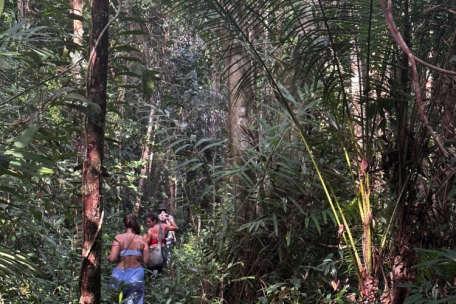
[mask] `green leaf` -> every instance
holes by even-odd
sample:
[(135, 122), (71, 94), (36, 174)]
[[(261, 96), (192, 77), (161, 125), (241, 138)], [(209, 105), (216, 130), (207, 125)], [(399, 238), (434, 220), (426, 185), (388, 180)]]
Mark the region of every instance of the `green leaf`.
[(206, 187), (201, 195), (201, 197), (203, 197), (207, 195), (207, 194), (213, 190), (214, 186), (215, 185), (210, 185)]
[(446, 261), (446, 259), (434, 259), (429, 261), (421, 263), (420, 263), (416, 265), (412, 266), (412, 268), (418, 268), (420, 267), (433, 265), (438, 264), (438, 263)]
[(25, 52), (22, 54), (28, 57), (33, 60), (33, 61), (36, 66), (40, 66), (42, 64), (42, 60), (40, 55), (35, 51), (34, 50), (30, 50), (30, 51)]
[(29, 180), (28, 178), (22, 175), (17, 173), (10, 170), (6, 170), (0, 167), (0, 176), (5, 174), (8, 175), (13, 176), (19, 179), (24, 180)]
[(199, 146), (201, 144), (207, 141), (213, 140), (213, 138), (204, 138), (200, 139), (195, 145), (195, 148)]
[(406, 288), (417, 288), (419, 287), (415, 285), (410, 283), (405, 283), (397, 285), (397, 287)]
[(441, 299), (430, 302), (427, 304), (431, 304), (448, 303), (455, 303), (456, 299), (456, 296), (452, 295), (454, 296), (449, 296)]
[(338, 223), (336, 221), (336, 219), (332, 211), (333, 210), (327, 210), (329, 209), (322, 211), (323, 216), (328, 215), (329, 215), (329, 216), (334, 224)]
[(122, 35), (147, 35), (147, 33), (141, 30), (128, 30), (130, 31), (125, 31), (116, 33), (116, 37), (118, 34), (119, 36)]
[(182, 138), (184, 139), (180, 139), (173, 142), (166, 147), (166, 150), (168, 150), (181, 143), (187, 141), (187, 138)]
[(120, 45), (112, 48), (113, 51), (122, 52), (140, 52), (139, 50), (133, 47), (126, 45)]
[(72, 13), (68, 13), (68, 17), (71, 19), (76, 20), (78, 20), (82, 22), (84, 22), (87, 20), (81, 15)]
[[(65, 98), (65, 106), (67, 106), (73, 108), (82, 112), (88, 116), (90, 118), (95, 118), (99, 115), (101, 114), (102, 110), (99, 104), (92, 102), (85, 96), (81, 94), (76, 92), (72, 92), (72, 93), (67, 94)], [(72, 101), (75, 100), (77, 101)]]
[(277, 217), (275, 213), (273, 213), (273, 218), (274, 228), (276, 236), (278, 236), (278, 224)]
[(121, 118), (122, 117), (122, 113), (120, 112), (119, 108), (114, 106), (111, 104), (107, 104), (106, 111), (111, 113), (115, 113), (117, 115)]
[(138, 23), (146, 23), (146, 22), (143, 18), (137, 17), (133, 17), (127, 16), (129, 17), (122, 17), (122, 21), (126, 22), (128, 21), (132, 21)]
[(189, 146), (191, 146), (191, 144), (186, 144), (182, 146), (181, 146), (174, 151), (175, 155), (176, 154), (180, 151), (184, 149)]
[(68, 93), (65, 98), (66, 100), (69, 99), (75, 99), (81, 101), (85, 103), (90, 103), (90, 100), (85, 96), (79, 93), (75, 92), (73, 93)]
[(4, 169), (8, 169), (9, 168), (9, 164), (10, 160), (9, 158), (0, 153), (0, 168)]
[(11, 167), (16, 169), (22, 171), (29, 173), (33, 175), (47, 175), (52, 174), (54, 173), (52, 169), (45, 167), (32, 164), (23, 161), (19, 161), (13, 160), (10, 163)]
[(294, 205), (299, 211), (301, 214), (305, 214), (305, 213), (300, 205), (294, 198), (290, 198), (290, 199)]
[(126, 75), (124, 76), (129, 76), (137, 78), (141, 78), (142, 76), (143, 75), (139, 74), (133, 72), (126, 71), (122, 72), (119, 72), (115, 75), (120, 76)]
[(456, 252), (455, 250), (447, 249), (442, 249), (443, 252), (440, 252), (441, 255), (446, 257), (451, 260), (456, 261)]
[(54, 94), (51, 100), (55, 100), (61, 96), (65, 93), (72, 92), (70, 91), (74, 91), (77, 89), (70, 87), (63, 87), (59, 89), (54, 93)]
[[(0, 192), (4, 192), (8, 193), (13, 196), (17, 196), (20, 197), (21, 195), (18, 191), (17, 189), (5, 186), (0, 186)], [(1, 171), (0, 174), (1, 176)]]
[(74, 50), (78, 51), (83, 49), (82, 48), (81, 45), (78, 44), (72, 41), (64, 41), (66, 42), (62, 43), (64, 47), (65, 47), (70, 51), (76, 51)]
[(0, 273), (24, 273), (31, 272), (40, 275), (41, 271), (35, 265), (26, 255), (20, 253), (14, 252), (8, 248), (0, 245)]
[(142, 60), (140, 58), (127, 56), (117, 56), (116, 59), (119, 59), (127, 61), (138, 62), (142, 62)]
[(447, 198), (450, 199), (456, 194), (456, 187), (453, 187), (449, 193), (448, 194)]
[(423, 297), (423, 295), (418, 293), (417, 294), (413, 294), (406, 298), (404, 302), (404, 304), (413, 304), (422, 299)]
[(57, 7), (55, 4), (51, 4), (48, 0), (40, 0), (45, 3), (48, 9), (52, 11), (59, 19), (60, 20), (66, 20), (65, 16), (62, 13)]
[(140, 86), (136, 85), (119, 85), (116, 87), (121, 88), (132, 89), (136, 89), (140, 90)]
[(287, 231), (286, 238), (287, 247), (291, 246), (290, 245), (291, 239), (291, 231)]
[(24, 151), (8, 150), (4, 152), (6, 153), (5, 154), (14, 156), (18, 158), (28, 160), (32, 160), (43, 163), (52, 164), (55, 162), (51, 159), (47, 157), (28, 152)]
[(203, 163), (199, 163), (193, 166), (189, 169), (188, 170), (188, 171), (192, 171), (195, 170), (201, 166), (205, 164)]
[(321, 230), (320, 225), (318, 219), (314, 216), (312, 215), (311, 217), (319, 233), (320, 234), (321, 234)]
[(228, 139), (223, 139), (225, 140), (218, 141), (214, 143), (210, 144), (206, 146), (201, 150), (199, 151), (202, 152), (212, 147), (220, 145), (228, 141)]
[(29, 143), (30, 143), (40, 127), (40, 125), (36, 124), (30, 124), (27, 128), (21, 135), (18, 139), (14, 144), (15, 147), (19, 148), (23, 148), (27, 147)]
[(193, 162), (195, 162), (199, 160), (197, 159), (191, 159), (186, 161), (182, 163), (181, 163), (177, 166), (178, 168), (183, 167)]

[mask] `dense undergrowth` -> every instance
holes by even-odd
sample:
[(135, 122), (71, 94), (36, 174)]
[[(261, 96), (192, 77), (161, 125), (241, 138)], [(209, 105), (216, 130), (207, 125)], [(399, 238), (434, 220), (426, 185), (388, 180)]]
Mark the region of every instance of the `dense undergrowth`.
[[(176, 206), (173, 213), (180, 228), (169, 272), (147, 280), (146, 303), (247, 304), (387, 302), (399, 250), (406, 248), (416, 263), (404, 266), (411, 279), (394, 287), (405, 291), (405, 303), (455, 303), (454, 188), (453, 131), (443, 141), (449, 155), (441, 155), (421, 119), (403, 69), (409, 64), (400, 61), (402, 54), (380, 31), (384, 27), (381, 14), (367, 20), (380, 23), (372, 28), (352, 16), (369, 16), (374, 3), (361, 2), (341, 8), (328, 5), (312, 11), (305, 1), (275, 1), (267, 16), (262, 40), (249, 32), (249, 21), (261, 17), (263, 7), (237, 5), (213, 6), (211, 1), (184, 2), (201, 9), (189, 18), (170, 17), (149, 1), (132, 1), (111, 26), (111, 58), (103, 185), (104, 218), (102, 227), (103, 257), (108, 254), (114, 234), (122, 232), (121, 220), (126, 213), (131, 213), (137, 197), (141, 197), (140, 221), (144, 231), (145, 215), (163, 201)], [(84, 119), (90, 114), (80, 82), (72, 73), (71, 53), (81, 52), (87, 57), (86, 45), (73, 44), (67, 22), (82, 18), (68, 15), (69, 5), (66, 1), (33, 3), (29, 18), (20, 20), (16, 14), (16, 2), (8, 1), (0, 21), (0, 297), (0, 303), (78, 303), (81, 254), (81, 173)], [(255, 89), (247, 126), (243, 125), (244, 145), (235, 162), (228, 162), (227, 118), (229, 92), (223, 82), (223, 56), (218, 36), (204, 32), (199, 36), (192, 31), (216, 24), (227, 26), (238, 39), (256, 37), (239, 45), (252, 68), (265, 68), (249, 74), (242, 86)], [(454, 12), (442, 3), (423, 2), (429, 8), (414, 36), (424, 57), (451, 44), (454, 27)], [(439, 100), (440, 96), (453, 96), (452, 84), (435, 83), (432, 89), (445, 88), (440, 95), (425, 91), (430, 126), (444, 134), (453, 124), (443, 125), (443, 116), (453, 112), (451, 98)], [(363, 96), (357, 96), (352, 75), (352, 63), (358, 51), (359, 61), (374, 62), (364, 77), (359, 73), (359, 87), (370, 81)], [(112, 296), (107, 289), (112, 266), (102, 258), (102, 301), (107, 304)], [(321, 11), (332, 14), (329, 21), (319, 17), (305, 34), (301, 29), (301, 16), (318, 16)], [(397, 247), (398, 215), (401, 210), (407, 238), (407, 245)], [(442, 52), (428, 58), (440, 60), (439, 65), (453, 64), (453, 58), (440, 59)], [(138, 180), (148, 178), (149, 185), (139, 194)], [(416, 16), (423, 9), (418, 4), (403, 13), (405, 20), (410, 9)], [(141, 160), (144, 145), (152, 149), (147, 160)], [(87, 64), (81, 60), (79, 77), (85, 78)], [(336, 43), (329, 48), (328, 33), (337, 35)], [(442, 36), (441, 45), (426, 45)], [(278, 72), (266, 80), (263, 71)], [(428, 23), (437, 27), (435, 31), (426, 32)], [(362, 272), (372, 265), (371, 277)], [(422, 87), (427, 87), (431, 79), (423, 79)], [(87, 32), (90, 26), (87, 18), (83, 22)], [(149, 165), (148, 176), (140, 172)], [(283, 12), (294, 12), (283, 20)], [(278, 20), (277, 28), (268, 26)], [(366, 44), (376, 50), (366, 51)]]

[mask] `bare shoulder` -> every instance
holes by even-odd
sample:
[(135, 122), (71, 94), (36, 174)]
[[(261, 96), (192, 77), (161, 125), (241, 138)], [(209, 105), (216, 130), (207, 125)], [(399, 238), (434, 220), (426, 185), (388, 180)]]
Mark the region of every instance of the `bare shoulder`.
[(121, 239), (123, 235), (124, 234), (118, 234), (114, 237), (113, 242), (113, 244), (117, 244), (120, 243)]

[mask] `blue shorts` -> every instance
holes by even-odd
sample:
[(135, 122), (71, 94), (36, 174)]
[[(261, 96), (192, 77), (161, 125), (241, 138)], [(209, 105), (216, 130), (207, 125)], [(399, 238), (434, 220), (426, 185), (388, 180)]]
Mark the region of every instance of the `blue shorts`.
[[(117, 291), (119, 294), (121, 290), (123, 294), (122, 303), (133, 304), (143, 304), (145, 291), (144, 270), (141, 266), (136, 268), (122, 269), (117, 268), (117, 267), (113, 269), (110, 281), (109, 288), (110, 290)], [(116, 301), (112, 301), (112, 303), (118, 303), (118, 297)]]

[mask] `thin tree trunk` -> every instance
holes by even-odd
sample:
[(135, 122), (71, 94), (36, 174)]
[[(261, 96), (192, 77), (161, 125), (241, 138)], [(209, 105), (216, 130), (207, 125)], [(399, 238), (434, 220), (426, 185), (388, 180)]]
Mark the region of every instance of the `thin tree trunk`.
[[(225, 162), (225, 167), (242, 167), (244, 163), (242, 156), (249, 143), (245, 130), (249, 130), (248, 121), (248, 114), (246, 105), (248, 98), (245, 92), (239, 92), (241, 81), (246, 70), (245, 54), (240, 53), (241, 48), (233, 41), (226, 40), (222, 41), (222, 46), (225, 57), (225, 69), (228, 93), (228, 109), (227, 126), (229, 141), (229, 152)], [(232, 175), (227, 183), (231, 184), (234, 207), (235, 221), (234, 225), (240, 226), (253, 218), (254, 205), (250, 206), (244, 186), (241, 179), (236, 175)], [(224, 294), (225, 298), (221, 300), (231, 303), (240, 303), (243, 298), (243, 293), (249, 294), (246, 290), (245, 281), (242, 281), (231, 284), (230, 291)], [(250, 263), (251, 252), (237, 251), (237, 257), (246, 263)], [(224, 284), (219, 284), (219, 289)], [(245, 174), (249, 175), (249, 171)]]
[(92, 19), (90, 39), (90, 48), (89, 75), (87, 81), (87, 91), (88, 99), (100, 107), (100, 111), (87, 118), (85, 127), (86, 151), (83, 168), (82, 187), (83, 209), (83, 235), (82, 262), (80, 276), (80, 304), (101, 303), (101, 271), (100, 267), (101, 253), (101, 228), (103, 216), (103, 206), (101, 188), (101, 171), (103, 159), (104, 128), (106, 112), (106, 97), (108, 54), (108, 35), (107, 31), (109, 0), (91, 0)]
[(28, 13), (30, 12), (30, 4), (29, 0), (18, 0), (17, 2), (18, 12), (17, 21), (19, 22), (26, 18)]
[(171, 178), (167, 181), (167, 183), (169, 198), (168, 203), (167, 210), (169, 214), (173, 214), (175, 209), (176, 188), (177, 187), (176, 182), (177, 181)]
[[(398, 221), (397, 226), (398, 226), (395, 243), (396, 244), (394, 260), (392, 271), (392, 283), (393, 291), (391, 304), (402, 304), (407, 296), (407, 289), (397, 286), (404, 283), (412, 283), (416, 273), (411, 268), (416, 260), (416, 253), (413, 249), (410, 243), (410, 238), (412, 234), (411, 225), (414, 225), (410, 212), (407, 212), (407, 202), (411, 197), (407, 195), (400, 197), (397, 215)], [(407, 176), (408, 172), (408, 161), (410, 150), (411, 133), (409, 129), (408, 121), (408, 99), (407, 95), (410, 94), (410, 75), (408, 55), (404, 52), (401, 59), (401, 65), (400, 82), (403, 92), (398, 105), (398, 151), (397, 190), (396, 192), (399, 196), (403, 189), (410, 188), (410, 182)], [(408, 46), (410, 46), (410, 37), (411, 25), (408, 11), (409, 5), (408, 0), (405, 0), (403, 12), (404, 28), (402, 35)], [(413, 191), (405, 191), (405, 193), (413, 193)]]
[(142, 197), (146, 188), (145, 185), (149, 177), (149, 163), (148, 165), (150, 154), (150, 147), (153, 128), (154, 117), (155, 111), (154, 105), (155, 103), (152, 97), (149, 100), (150, 108), (148, 124), (146, 134), (144, 141), (142, 145), (142, 153), (140, 161), (143, 165), (140, 171), (140, 175), (138, 183), (137, 194), (136, 201), (134, 209), (134, 215), (138, 216), (141, 205)]
[[(236, 94), (242, 77), (243, 69), (243, 61), (239, 49), (235, 47), (231, 41), (223, 41), (222, 45), (225, 56), (225, 61), (227, 72), (228, 104), (228, 111), (227, 128), (230, 141), (230, 152), (225, 164), (227, 167), (234, 166), (242, 166), (242, 161), (241, 155), (247, 144), (242, 127), (246, 125), (247, 117), (245, 102), (243, 94)], [(233, 192), (236, 198), (235, 203), (235, 213), (240, 223), (246, 221), (246, 208), (239, 179), (235, 176), (232, 178)]]
[[(84, 135), (77, 131), (73, 132), (73, 151), (77, 152), (76, 155), (76, 163), (78, 166), (81, 162), (80, 157), (84, 149)], [(81, 20), (73, 19), (73, 42), (81, 46), (83, 42), (82, 37), (84, 32), (83, 25)], [(75, 207), (75, 234), (74, 241), (72, 245), (72, 249), (76, 248), (76, 245), (81, 237), (80, 227), (77, 219), (81, 214), (81, 209)], [(83, 0), (71, 0), (70, 2), (72, 6), (70, 12), (78, 16), (82, 16), (82, 10), (84, 5)], [(78, 64), (73, 70), (73, 78), (78, 88), (81, 88), (81, 80), (80, 67)], [(82, 113), (77, 110), (72, 110), (74, 114), (74, 119), (73, 124), (76, 130), (78, 129), (82, 121)], [(80, 59), (81, 54), (78, 50), (70, 54), (73, 65), (75, 63)], [(78, 206), (80, 202), (79, 198), (75, 197), (73, 200), (73, 205)]]
[[(73, 42), (78, 45), (82, 47), (84, 30), (82, 21), (78, 19), (73, 19)], [(84, 5), (83, 0), (71, 0), (72, 8), (71, 12), (75, 15), (82, 16), (82, 12)], [(81, 85), (80, 65), (76, 65), (73, 70), (74, 79), (78, 87)], [(77, 63), (82, 57), (80, 50), (76, 50), (70, 54), (72, 63), (73, 64)]]

